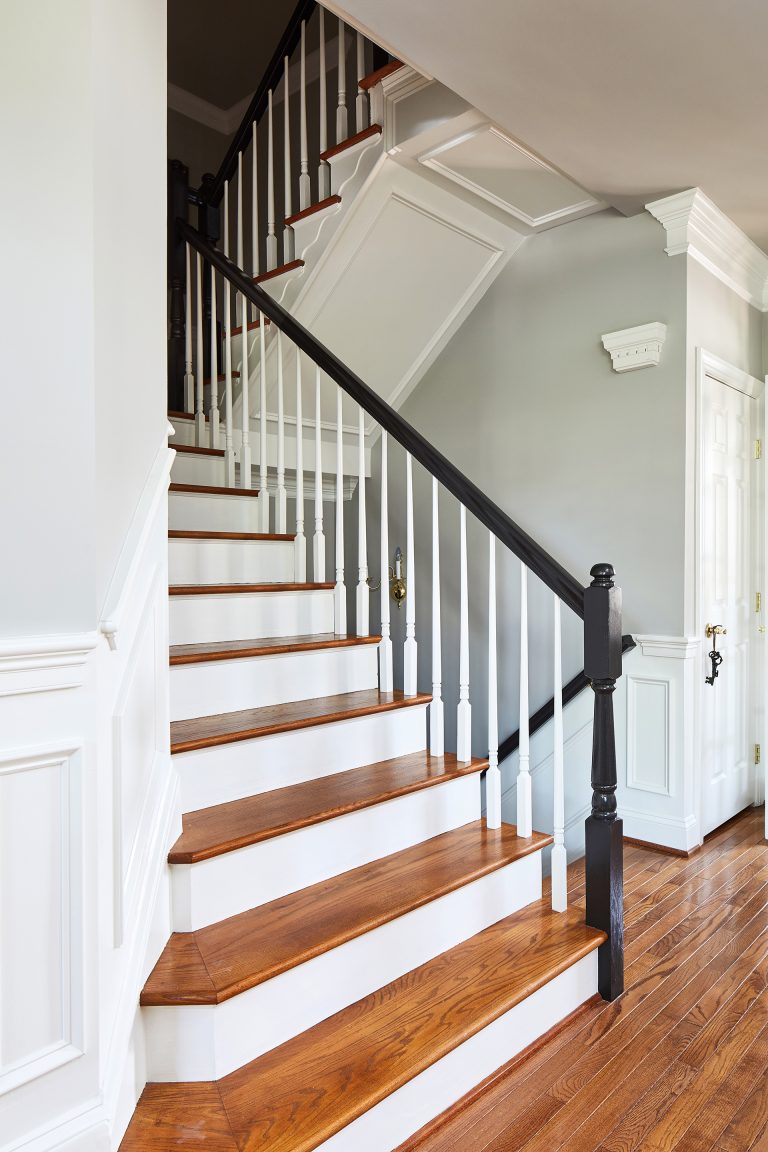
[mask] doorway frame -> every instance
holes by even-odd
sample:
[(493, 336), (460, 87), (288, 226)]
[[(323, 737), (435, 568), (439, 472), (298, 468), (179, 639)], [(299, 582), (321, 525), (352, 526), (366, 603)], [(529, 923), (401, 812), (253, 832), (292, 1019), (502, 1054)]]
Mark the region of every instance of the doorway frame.
[[(704, 436), (703, 403), (705, 378), (710, 377), (757, 401), (755, 437), (763, 441), (762, 459), (753, 461), (755, 472), (752, 530), (754, 534), (753, 563), (754, 592), (762, 591), (762, 613), (755, 625), (755, 641), (765, 638), (756, 629), (768, 616), (766, 581), (766, 471), (765, 464), (766, 430), (765, 381), (757, 378), (697, 345), (693, 399), (693, 433), (687, 454), (686, 535), (686, 569), (684, 613), (687, 633), (698, 641), (694, 692), (693, 761), (695, 766), (694, 807), (698, 828), (703, 829), (703, 764), (702, 691), (706, 653), (702, 638), (706, 622), (703, 618), (703, 482)], [(752, 660), (752, 710), (754, 721), (754, 739), (764, 751), (760, 768), (754, 774), (753, 805), (763, 804), (765, 797), (765, 770), (768, 748), (766, 744), (765, 707), (761, 705), (768, 680), (768, 643), (755, 644)]]

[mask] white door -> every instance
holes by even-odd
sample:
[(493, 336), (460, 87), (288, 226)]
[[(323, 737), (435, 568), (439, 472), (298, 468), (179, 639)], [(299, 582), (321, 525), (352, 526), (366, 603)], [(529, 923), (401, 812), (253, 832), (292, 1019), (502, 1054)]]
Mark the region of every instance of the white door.
[[(757, 401), (708, 375), (704, 380), (702, 403), (703, 452), (701, 476), (702, 494), (702, 569), (701, 636), (704, 659), (701, 688), (703, 741), (702, 774), (702, 833), (707, 834), (755, 801), (755, 739), (753, 635), (757, 627), (755, 558), (757, 485), (753, 476)], [(723, 657), (713, 684), (707, 684), (704, 678), (713, 672), (709, 656), (714, 640)], [(706, 637), (705, 625), (722, 626), (726, 634)]]

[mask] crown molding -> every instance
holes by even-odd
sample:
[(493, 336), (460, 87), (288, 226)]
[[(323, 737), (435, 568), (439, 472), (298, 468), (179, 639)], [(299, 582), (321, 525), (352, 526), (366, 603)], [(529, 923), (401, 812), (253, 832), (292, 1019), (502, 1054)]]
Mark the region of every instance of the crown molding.
[(224, 109), (170, 82), (168, 82), (168, 107), (190, 119), (223, 135), (229, 136), (236, 130), (249, 104), (252, 97), (248, 96), (227, 109)]
[(658, 322), (650, 323), (602, 335), (603, 346), (611, 355), (613, 369), (617, 372), (624, 372), (659, 365), (662, 347), (666, 339), (667, 329), (665, 324)]
[(687, 254), (696, 260), (741, 297), (763, 312), (768, 311), (768, 256), (697, 187), (647, 204), (645, 209), (665, 227), (667, 238), (667, 255)]

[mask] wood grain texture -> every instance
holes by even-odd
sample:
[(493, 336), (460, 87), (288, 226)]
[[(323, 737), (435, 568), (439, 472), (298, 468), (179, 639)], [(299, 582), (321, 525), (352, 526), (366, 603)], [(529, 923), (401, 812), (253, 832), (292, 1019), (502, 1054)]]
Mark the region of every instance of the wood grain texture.
[(327, 197), (322, 200), (317, 202), (285, 219), (285, 225), (290, 226), (315, 214), (335, 204), (341, 203), (341, 196), (336, 194)]
[(285, 273), (304, 266), (304, 261), (300, 259), (296, 259), (252, 278), (254, 284), (259, 284), (277, 277)]
[(168, 532), (169, 539), (231, 540), (293, 542), (296, 534), (233, 532), (219, 531), (181, 530), (175, 529)]
[(173, 447), (176, 452), (221, 458), (225, 457), (225, 451), (222, 449), (218, 449), (182, 444), (174, 444)]
[(374, 87), (384, 79), (404, 67), (403, 63), (397, 60), (392, 60), (378, 69), (364, 77), (357, 86), (364, 91), (368, 91)]
[(474, 760), (468, 763), (459, 762), (453, 754), (435, 758), (424, 750), (406, 755), (184, 814), (182, 833), (171, 850), (169, 861), (173, 863), (193, 863), (229, 851), (259, 842), (467, 775), (483, 771), (489, 764), (484, 760)]
[(244, 594), (273, 593), (327, 590), (332, 590), (334, 586), (333, 582), (323, 583), (270, 582), (272, 583), (196, 585), (170, 585), (168, 595), (177, 596), (223, 595)]
[(400, 691), (384, 694), (376, 688), (278, 705), (240, 710), (235, 712), (171, 722), (171, 753), (176, 753), (275, 734), (401, 708), (423, 705), (431, 700), (431, 696), (424, 694), (407, 697)]
[(174, 420), (183, 419), (193, 421), (195, 420), (195, 413), (184, 412), (173, 410), (169, 410), (167, 414), (169, 419)]
[(489, 830), (480, 820), (198, 931), (173, 935), (149, 978), (141, 997), (142, 1005), (185, 1004), (213, 1004), (221, 1002), (478, 879), (551, 843), (551, 837), (536, 834), (528, 839), (519, 838), (513, 825)]
[(380, 642), (381, 636), (344, 636), (329, 633), (297, 636), (285, 636), (247, 640), (170, 645), (170, 664), (175, 665), (216, 661), (342, 648), (375, 645)]
[[(261, 315), (258, 319), (251, 321), (247, 324), (247, 330), (248, 332), (256, 330), (260, 327), (261, 321)], [(242, 325), (238, 325), (240, 326), (232, 327), (231, 336), (234, 337), (242, 334)], [(268, 326), (271, 322), (267, 317), (266, 323)]]
[(381, 134), (383, 129), (380, 125), (371, 125), (371, 126), (351, 136), (320, 154), (320, 161), (326, 161), (338, 155), (357, 144)]
[(259, 493), (257, 489), (249, 489), (181, 483), (171, 483), (168, 489), (172, 492), (178, 492), (197, 493), (205, 495), (223, 495), (237, 497), (257, 497)]

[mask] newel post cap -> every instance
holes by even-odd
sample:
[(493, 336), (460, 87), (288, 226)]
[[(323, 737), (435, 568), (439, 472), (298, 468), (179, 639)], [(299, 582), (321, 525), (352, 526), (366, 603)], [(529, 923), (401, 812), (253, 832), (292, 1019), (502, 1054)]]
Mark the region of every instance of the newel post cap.
[(591, 568), (592, 583), (584, 591), (584, 651), (585, 673), (589, 680), (614, 680), (620, 677), (622, 668), (622, 590), (615, 585), (613, 579), (615, 574), (613, 566), (607, 563), (599, 563)]

